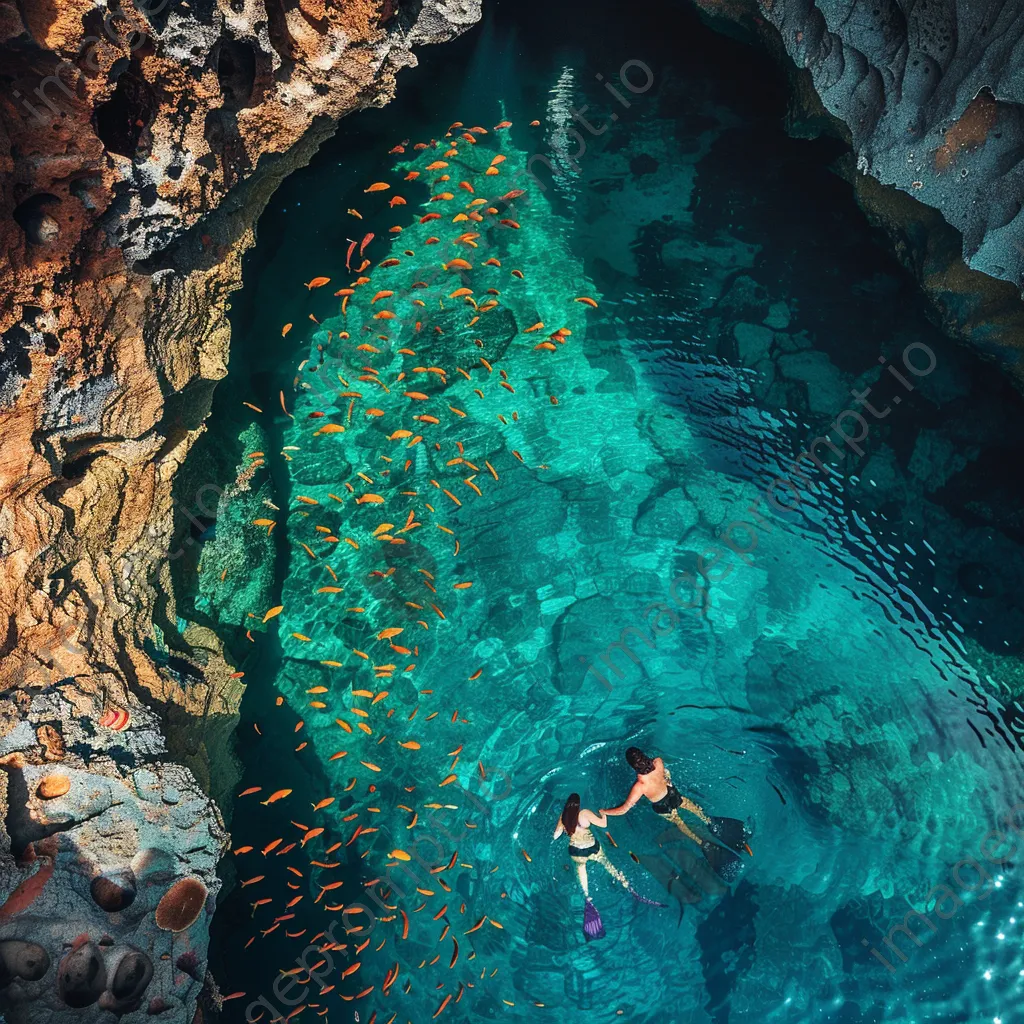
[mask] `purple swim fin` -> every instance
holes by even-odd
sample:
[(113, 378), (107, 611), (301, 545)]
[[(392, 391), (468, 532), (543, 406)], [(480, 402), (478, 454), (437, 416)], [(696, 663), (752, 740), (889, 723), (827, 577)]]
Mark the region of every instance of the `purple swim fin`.
[(668, 906), (667, 904), (644, 897), (630, 887), (629, 891), (637, 902), (658, 907), (664, 908)]
[(587, 941), (603, 938), (606, 934), (598, 911), (589, 897), (585, 900), (583, 931)]

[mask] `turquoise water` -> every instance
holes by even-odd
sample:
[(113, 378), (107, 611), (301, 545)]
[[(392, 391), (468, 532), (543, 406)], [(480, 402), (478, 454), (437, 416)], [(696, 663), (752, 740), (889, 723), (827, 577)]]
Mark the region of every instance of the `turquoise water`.
[[(1004, 436), (1021, 407), (996, 375), (938, 336), (906, 277), (876, 247), (845, 186), (826, 169), (837, 149), (786, 140), (779, 125), (782, 88), (755, 56), (684, 18), (681, 50), (654, 20), (625, 26), (596, 10), (585, 52), (572, 25), (527, 52), (510, 41), (529, 34), (529, 10), (496, 6), (478, 31), (414, 73), (393, 109), (362, 115), (273, 201), (237, 307), (232, 377), (217, 399), (222, 424), (252, 401), (261, 431), (236, 446), (240, 462), (258, 440), (269, 467), (243, 501), (227, 502), (204, 555), (196, 614), (254, 633), (233, 641), (248, 684), (237, 750), (249, 794), (230, 807), (236, 854), (224, 870), (241, 881), (217, 912), (215, 963), (230, 1019), (370, 1020), (489, 1019), (662, 1022), (1011, 1020), (1021, 990), (1020, 887), (1010, 843), (989, 836), (1019, 802), (1017, 485), (992, 471), (1012, 455)], [(643, 805), (597, 833), (612, 862), (662, 908), (636, 903), (593, 865), (590, 886), (608, 935), (588, 945), (581, 932), (583, 901), (564, 844), (550, 839), (563, 800), (575, 789), (592, 808), (621, 801), (633, 779), (621, 754), (632, 743), (665, 757), (677, 786), (707, 810), (748, 822), (754, 854), (730, 885), (714, 880), (687, 841), (665, 843), (664, 822)], [(573, 162), (556, 157), (583, 102), (608, 125)], [(795, 460), (848, 409), (847, 415), (830, 472)], [(913, 907), (930, 915), (909, 921), (922, 944), (895, 932), (904, 960), (883, 940)], [(259, 554), (225, 587), (218, 578), (228, 550)], [(453, 221), (515, 188), (526, 191), (481, 220)], [(364, 284), (345, 253), (371, 231)], [(330, 925), (345, 950), (306, 951)], [(868, 387), (877, 420), (850, 396)], [(335, 290), (355, 285), (342, 316)]]

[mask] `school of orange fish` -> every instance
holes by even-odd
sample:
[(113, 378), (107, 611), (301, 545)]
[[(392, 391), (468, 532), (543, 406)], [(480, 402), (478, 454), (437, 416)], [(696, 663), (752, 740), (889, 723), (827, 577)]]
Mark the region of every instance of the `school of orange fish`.
[[(461, 439), (446, 453), (430, 432), (486, 415), (506, 426), (519, 420), (515, 382), (473, 328), (502, 307), (502, 291), (526, 280), (526, 270), (476, 256), (484, 232), (518, 232), (520, 188), (499, 188), (506, 156), (499, 152), (487, 159), (487, 138), (513, 127), (504, 120), (490, 130), (455, 122), (441, 140), (397, 145), (389, 153), (403, 157), (404, 182), (430, 183), (430, 197), (419, 223), (439, 232), (422, 243), (460, 254), (437, 261), (435, 280), (399, 287), (399, 273), (417, 254), (410, 248), (372, 263), (373, 231), (348, 244), (344, 267), (353, 277), (335, 292), (344, 329), (326, 332), (327, 345), (317, 345), (319, 365), (303, 359), (294, 383), (309, 393), (308, 377), (330, 366), (324, 358), (339, 354), (347, 371), (317, 385), (328, 409), (308, 413), (314, 439), (343, 434), (357, 422), (374, 421), (383, 445), (379, 467), (356, 471), (333, 493), (296, 495), (287, 537), (311, 525), (307, 540), (296, 541), (324, 578), (316, 593), (332, 601), (360, 577), (357, 569), (340, 559), (344, 579), (328, 562), (343, 549), (352, 557), (367, 544), (403, 546), (415, 530), (434, 528), (448, 536), (457, 557), (461, 542), (443, 515), (483, 495), (481, 484), (494, 486), (528, 462), (514, 447), (507, 467), (476, 458)], [(334, 819), (340, 794), (315, 794), (291, 823), (297, 832), (262, 846), (236, 846), (241, 888), (252, 887), (254, 931), (244, 948), (277, 932), (295, 941), (296, 953), (315, 943), (321, 952), (346, 951), (346, 964), (327, 985), (318, 973), (326, 962), (280, 967), (280, 973), (309, 988), (300, 1005), (267, 1023), (278, 1024), (304, 1014), (327, 1018), (334, 998), (361, 1006), (413, 989), (414, 972), (442, 963), (451, 974), (428, 983), (437, 989), (436, 1019), (497, 968), (473, 965), (478, 953), (465, 939), (485, 928), (504, 929), (492, 914), (467, 913), (466, 902), (455, 902), (446, 875), (474, 867), (452, 851), (449, 862), (430, 868), (430, 886), (415, 888), (420, 904), (406, 910), (380, 876), (362, 883), (337, 877), (346, 861), (332, 858), (342, 849), (363, 859), (374, 853), (373, 840), (359, 853), (360, 839), (377, 834), (374, 775), (385, 770), (371, 760), (358, 760), (367, 775), (352, 777), (342, 791), (355, 801), (344, 816)], [(305, 690), (311, 712), (331, 716), (343, 735), (365, 744), (377, 729), (393, 728), (396, 707), (388, 705), (387, 680), (414, 675), (422, 644), (429, 642), (432, 628), (458, 610), (450, 605), (474, 584), (469, 578), (443, 581), (425, 568), (393, 566), (364, 573), (368, 586), (394, 582), (396, 571), (412, 576), (424, 598), (404, 601), (405, 618), (368, 627), (374, 646), (318, 660), (328, 670), (361, 665), (375, 688), (345, 686), (345, 711), (327, 706), (332, 688), (318, 684)], [(440, 779), (404, 786), (410, 837), (423, 809), (458, 809), (427, 794), (457, 782), (462, 743), (444, 755), (449, 761)], [(540, 358), (566, 344), (572, 332), (566, 325), (550, 329), (540, 320), (519, 330), (512, 347), (528, 347)], [(419, 941), (437, 948), (415, 968), (403, 963), (402, 946), (416, 920), (430, 921), (430, 936)], [(373, 953), (397, 946), (394, 963), (380, 979), (365, 978), (359, 957), (373, 942)], [(397, 183), (378, 180), (363, 190), (369, 198), (391, 196), (370, 218), (408, 204)], [(438, 281), (445, 285), (438, 310), (466, 317), (456, 332), (440, 326), (423, 297)], [(318, 508), (335, 503), (347, 507), (352, 537), (316, 521)], [(365, 893), (344, 894), (344, 889), (374, 887), (381, 913), (374, 928), (356, 922)], [(291, 789), (252, 786), (237, 795), (268, 806), (296, 798)], [(266, 895), (268, 858), (289, 857), (284, 890)], [(381, 732), (375, 742), (420, 752), (421, 742)], [(313, 905), (327, 913), (323, 927), (301, 927), (299, 916)], [(410, 853), (397, 846), (386, 855), (381, 874), (411, 860)], [(372, 615), (379, 602), (372, 597), (345, 607), (345, 616)], [(372, 1009), (367, 1024), (393, 1024), (401, 1010)], [(346, 943), (330, 942), (327, 929), (343, 912)], [(353, 831), (321, 849), (336, 822)], [(269, 516), (251, 521), (270, 535), (281, 521)], [(331, 277), (320, 274), (304, 284), (310, 292), (330, 285)], [(596, 299), (582, 295), (558, 300), (597, 309)], [(458, 708), (443, 712), (450, 725), (469, 724)], [(319, 639), (293, 630), (288, 637), (303, 646)], [(280, 604), (261, 615), (266, 624), (286, 611)], [(285, 446), (284, 459), (301, 459), (298, 446)], [(279, 394), (281, 411), (295, 421), (283, 391)], [(430, 449), (434, 471), (416, 450)], [(473, 770), (486, 779), (488, 769), (478, 760)], [(328, 760), (342, 760), (350, 752), (339, 748)], [(395, 327), (409, 339), (396, 348)], [(248, 457), (261, 465), (266, 454), (254, 451)], [(486, 672), (483, 665), (467, 678), (474, 682)], [(430, 722), (443, 713), (433, 710), (420, 721)], [(387, 233), (397, 238), (404, 229), (396, 224)], [(429, 700), (435, 691), (427, 687), (417, 692)], [(417, 718), (418, 703), (401, 729)], [(363, 213), (352, 207), (347, 213), (362, 221)], [(477, 196), (486, 187), (496, 198)], [(360, 309), (367, 321), (355, 327)], [(493, 397), (505, 402), (497, 412)], [(565, 320), (552, 308), (551, 319)]]

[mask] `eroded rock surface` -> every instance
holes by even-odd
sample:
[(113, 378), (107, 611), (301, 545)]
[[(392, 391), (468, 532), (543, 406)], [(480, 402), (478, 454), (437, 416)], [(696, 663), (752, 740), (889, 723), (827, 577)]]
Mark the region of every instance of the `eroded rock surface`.
[[(172, 486), (178, 469), (201, 430), (228, 355), (227, 303), (259, 213), (282, 177), (307, 161), (344, 113), (391, 98), (397, 70), (415, 62), (412, 46), (449, 39), (479, 19), (479, 0), (352, 0), (143, 0), (18, 3), (0, 0), (0, 509), (0, 682), (0, 747), (9, 806), (0, 850), (0, 1007), (8, 1021), (92, 1020), (111, 1010), (125, 1019), (191, 1021), (205, 974), (206, 924), (217, 888), (215, 865), (225, 838), (218, 814), (190, 770), (169, 760), (164, 739), (173, 712), (176, 732), (189, 731), (190, 767), (210, 786), (204, 743), (233, 722), (242, 689), (215, 640), (197, 655), (181, 633), (166, 559), (176, 546)], [(195, 922), (178, 932), (157, 927), (155, 909), (170, 886), (194, 878), (209, 895)], [(151, 656), (153, 625), (174, 642), (175, 657), (156, 663)]]
[[(851, 143), (857, 166), (847, 170), (862, 205), (889, 234), (897, 251), (935, 301), (945, 326), (1007, 364), (1020, 382), (1019, 347), (1024, 339), (1024, 324), (1017, 299), (1024, 279), (1024, 12), (1019, 5), (970, 0), (695, 0), (712, 19), (724, 18), (746, 27), (774, 49), (782, 48), (803, 75), (794, 81), (796, 105), (801, 107), (799, 133), (824, 131), (830, 114)], [(906, 193), (931, 210), (903, 202), (878, 184)]]

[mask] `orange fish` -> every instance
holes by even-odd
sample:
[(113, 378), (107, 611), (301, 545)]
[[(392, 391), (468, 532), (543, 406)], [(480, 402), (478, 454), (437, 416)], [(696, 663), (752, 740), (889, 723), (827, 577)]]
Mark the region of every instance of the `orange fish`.
[(286, 797), (292, 793), (292, 789), (283, 789), (275, 791), (266, 801), (260, 801), (261, 805), (265, 806), (277, 802), (277, 801)]
[(321, 287), (329, 283), (330, 279), (329, 277), (319, 276), (311, 279), (306, 285), (307, 289), (310, 290)]
[(365, 188), (364, 193), (376, 192), (386, 190), (390, 188), (390, 184), (383, 182), (375, 182), (366, 189)]
[(598, 308), (598, 303), (593, 298), (586, 296), (581, 296), (574, 299), (575, 302), (583, 303), (593, 308)]

